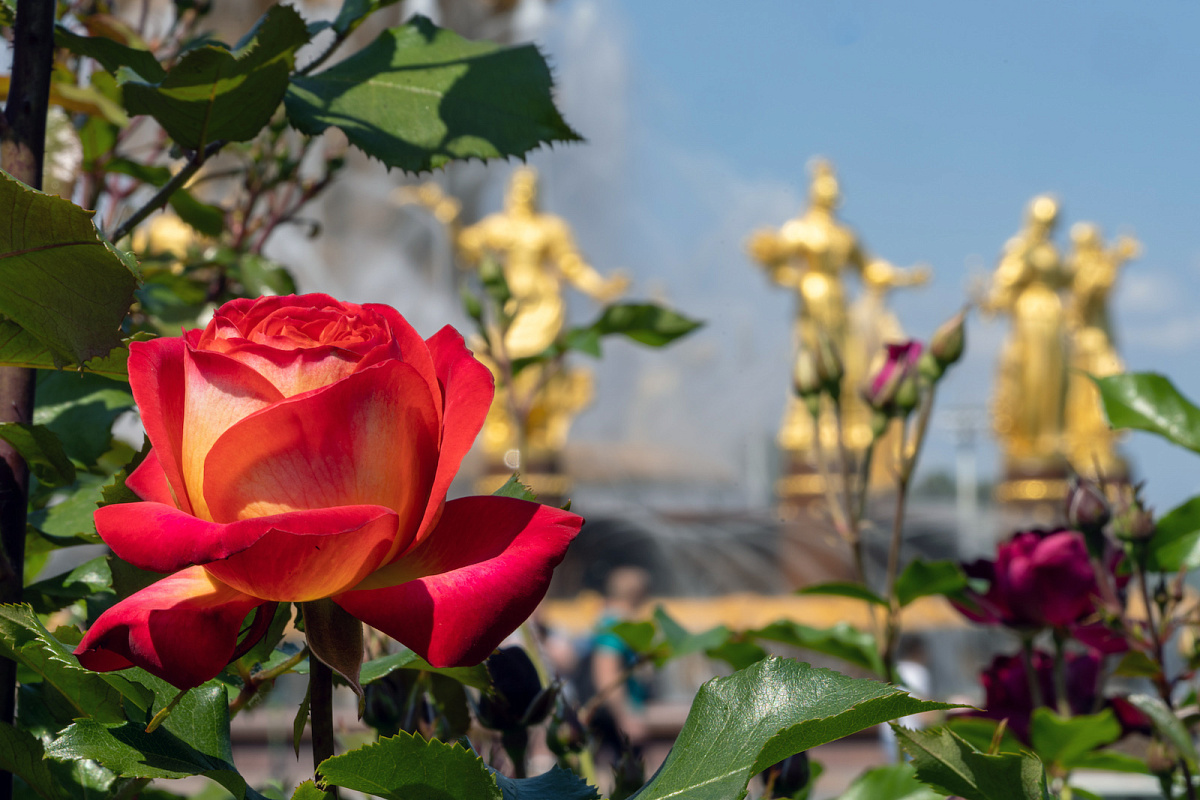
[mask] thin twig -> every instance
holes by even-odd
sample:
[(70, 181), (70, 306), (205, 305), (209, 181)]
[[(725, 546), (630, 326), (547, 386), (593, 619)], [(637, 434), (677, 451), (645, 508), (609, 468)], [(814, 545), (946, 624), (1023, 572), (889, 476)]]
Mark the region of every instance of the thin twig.
[(156, 192), (154, 196), (113, 231), (108, 240), (118, 242), (126, 236), (139, 224), (151, 214), (166, 205), (172, 194), (181, 189), (202, 166), (208, 158), (216, 154), (226, 143), (223, 139), (209, 143), (203, 150), (195, 151), (187, 164)]

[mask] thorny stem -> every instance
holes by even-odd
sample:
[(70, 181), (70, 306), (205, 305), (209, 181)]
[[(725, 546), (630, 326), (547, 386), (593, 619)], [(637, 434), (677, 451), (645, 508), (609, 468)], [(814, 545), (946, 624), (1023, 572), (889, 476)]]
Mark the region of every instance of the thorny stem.
[(1063, 631), (1055, 629), (1053, 633), (1053, 638), (1055, 646), (1054, 659), (1054, 671), (1053, 675), (1057, 704), (1057, 712), (1062, 717), (1067, 718), (1072, 715), (1068, 694), (1067, 669), (1065, 647), (1065, 637)]

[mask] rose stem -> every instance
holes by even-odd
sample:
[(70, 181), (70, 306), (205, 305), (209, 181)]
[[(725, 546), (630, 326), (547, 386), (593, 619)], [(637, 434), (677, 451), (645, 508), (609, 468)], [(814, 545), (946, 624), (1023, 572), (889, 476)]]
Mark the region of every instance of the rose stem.
[[(53, 34), (56, 5), (55, 0), (18, 0), (13, 35), (13, 53), (9, 93), (0, 127), (0, 135), (5, 145), (0, 165), (5, 171), (34, 188), (41, 188), (50, 78), (53, 66)], [(16, 450), (6, 443), (0, 445), (0, 603), (18, 603), (22, 599), (24, 548), (28, 494), (28, 468)], [(34, 399), (34, 370), (8, 367), (0, 369), (0, 422), (29, 423), (32, 418)], [(15, 715), (17, 678), (15, 661), (0, 658), (0, 721), (11, 725)], [(0, 771), (0, 800), (10, 800), (13, 795), (12, 772)]]
[[(310, 710), (313, 762), (315, 773), (323, 761), (334, 755), (333, 713), (332, 694), (332, 670), (315, 656), (310, 656)], [(328, 788), (334, 798), (338, 797), (336, 786)]]

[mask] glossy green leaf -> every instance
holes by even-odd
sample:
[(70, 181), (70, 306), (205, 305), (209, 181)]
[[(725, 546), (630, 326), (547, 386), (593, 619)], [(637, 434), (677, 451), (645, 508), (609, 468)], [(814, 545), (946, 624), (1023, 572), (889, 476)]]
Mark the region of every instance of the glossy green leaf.
[(697, 633), (691, 633), (668, 615), (662, 605), (654, 609), (653, 617), (662, 638), (661, 652), (656, 660), (660, 665), (667, 660), (720, 647), (731, 637), (732, 633), (726, 626), (719, 626)]
[(1132, 694), (1126, 699), (1148, 717), (1156, 731), (1180, 753), (1195, 770), (1197, 763), (1197, 751), (1195, 743), (1184, 724), (1174, 712), (1159, 698), (1145, 694)]
[(679, 313), (652, 303), (618, 303), (607, 306), (598, 319), (589, 326), (600, 335), (622, 334), (638, 342), (649, 346), (658, 347), (668, 344), (702, 326), (702, 322), (690, 319)]
[(111, 592), (112, 574), (108, 564), (107, 556), (99, 556), (63, 573), (46, 579), (25, 587), (22, 598), (40, 613), (49, 613), (77, 600), (102, 592)]
[[(261, 800), (262, 796), (248, 787), (234, 767), (229, 732), (228, 700), (225, 688), (215, 681), (188, 692), (156, 731), (148, 734), (145, 730), (147, 719), (116, 725), (106, 725), (93, 719), (80, 719), (70, 726), (47, 748), (47, 755), (60, 759), (93, 759), (121, 776), (143, 778), (178, 778), (201, 774), (217, 782), (238, 799)], [(173, 697), (177, 690), (142, 673), (143, 679), (154, 682), (157, 707), (161, 707), (165, 694)]]
[(856, 779), (845, 792), (838, 796), (837, 800), (940, 800), (944, 796), (920, 782), (912, 765), (908, 763), (899, 763), (869, 770)]
[(1165, 514), (1158, 520), (1155, 534), (1148, 544), (1147, 553), (1147, 569), (1152, 571), (1175, 572), (1182, 568), (1189, 570), (1200, 568), (1200, 495), (1186, 501)]
[(61, 25), (57, 25), (54, 34), (56, 45), (69, 50), (77, 55), (93, 58), (107, 71), (115, 74), (123, 67), (128, 67), (144, 79), (151, 81), (161, 80), (165, 75), (165, 71), (152, 53), (144, 49), (134, 48), (102, 36), (85, 36), (76, 34)]
[(67, 454), (87, 465), (95, 465), (98, 459), (108, 451), (112, 442), (111, 427), (117, 417), (134, 406), (134, 400), (127, 383), (115, 381), (101, 376), (86, 373), (43, 371), (37, 375), (36, 402), (33, 423), (44, 425), (58, 438)]
[(152, 116), (179, 145), (197, 151), (216, 140), (245, 141), (254, 137), (266, 126), (282, 99), (287, 88), (296, 50), (308, 42), (309, 36), (304, 20), (288, 5), (274, 5), (233, 50), (211, 44), (189, 50), (159, 81), (121, 71), (125, 105), (131, 114)]
[(76, 470), (56, 435), (45, 426), (18, 422), (0, 423), (0, 437), (15, 449), (29, 466), (40, 482), (49, 486), (67, 486), (76, 480)]
[(754, 643), (739, 639), (729, 639), (718, 646), (707, 650), (706, 655), (713, 659), (724, 661), (730, 665), (734, 670), (744, 669), (760, 661), (768, 656), (767, 651)]
[(419, 797), (482, 800), (502, 800), (501, 790), (479, 757), (459, 745), (425, 740), (420, 737), (401, 732), (397, 736), (382, 738), (379, 742), (324, 760), (318, 768), (327, 783), (391, 800), (412, 800)]
[(82, 367), (67, 364), (35, 336), (9, 320), (0, 319), (0, 366), (10, 366), (40, 369), (52, 369), (66, 367), (127, 381), (128, 340), (148, 338), (140, 334), (117, 345), (108, 355), (88, 360)]
[(1180, 446), (1200, 453), (1200, 409), (1182, 396), (1167, 377), (1154, 373), (1126, 373), (1102, 378), (1092, 377), (1098, 387), (1110, 425), (1116, 429), (1133, 428), (1155, 433)]
[(805, 587), (796, 591), (796, 595), (813, 595), (845, 597), (860, 600), (887, 608), (888, 604), (887, 600), (865, 586), (861, 584), (849, 582), (831, 582)]
[(468, 41), (418, 15), (401, 27), (385, 30), (369, 45), (334, 66), (313, 75), (294, 78), (285, 101), (290, 122), (305, 134), (316, 135), (332, 126), (340, 128), (354, 145), (388, 166), (414, 172), (429, 170), (456, 159), (517, 157), (545, 143), (576, 140), (580, 137), (565, 123), (552, 102), (550, 73), (541, 54), (532, 45), (504, 48), (493, 43)]
[(0, 720), (0, 768), (21, 778), (37, 795), (45, 800), (72, 800), (61, 784), (57, 781), (51, 769), (53, 762), (45, 761), (43, 744), (29, 733)]
[(967, 578), (958, 564), (952, 561), (927, 561), (916, 559), (907, 565), (896, 581), (895, 589), (898, 602), (903, 607), (922, 597), (938, 595), (952, 595), (960, 592), (967, 587)]
[(979, 752), (964, 740), (945, 728), (917, 732), (893, 724), (900, 747), (911, 757), (918, 779), (947, 795), (956, 795), (965, 800), (1050, 800), (1043, 764), (1032, 753), (1005, 753), (990, 755)]
[[(0, 228), (0, 314), (35, 338), (41, 347), (48, 350), (53, 364), (76, 364), (107, 355), (120, 344), (120, 325), (132, 302), (137, 282), (132, 261), (102, 240), (92, 222), (92, 214), (61, 198), (36, 191), (4, 173), (0, 173), (0, 217), (10, 222)], [(10, 329), (0, 331), (0, 360), (9, 347), (28, 350), (33, 343), (14, 339)]]
[(948, 708), (947, 704), (920, 701), (891, 685), (871, 680), (857, 679), (795, 661), (772, 657), (729, 677), (712, 679), (699, 690), (681, 734), (658, 773), (634, 796), (639, 800), (686, 797), (690, 800), (726, 800), (743, 796), (751, 776), (791, 755), (886, 721), (915, 713)]
[(1077, 760), (1100, 747), (1116, 740), (1121, 734), (1121, 726), (1112, 711), (1107, 709), (1096, 714), (1063, 718), (1050, 709), (1045, 707), (1034, 709), (1030, 731), (1033, 749), (1045, 763), (1056, 763), (1067, 768), (1075, 767)]
[(225, 226), (225, 212), (222, 207), (200, 201), (187, 190), (181, 188), (170, 195), (168, 203), (182, 221), (186, 223), (202, 235), (215, 238), (221, 235)]
[(755, 638), (765, 639), (830, 655), (879, 675), (884, 675), (884, 667), (874, 638), (871, 634), (857, 629), (847, 623), (839, 623), (827, 629), (813, 627), (785, 620), (781, 620), (747, 634)]
[(0, 609), (0, 654), (15, 661), (55, 688), (72, 708), (74, 714), (107, 723), (122, 722), (126, 719), (126, 702), (131, 702), (138, 708), (149, 705), (151, 699), (148, 691), (122, 675), (114, 673), (97, 673), (82, 668), (66, 646), (49, 633), (28, 605), (2, 605)]
[(600, 796), (596, 788), (589, 785), (576, 774), (568, 770), (555, 766), (549, 771), (540, 775), (523, 779), (514, 779), (496, 771), (492, 773), (501, 791), (504, 800), (599, 800)]

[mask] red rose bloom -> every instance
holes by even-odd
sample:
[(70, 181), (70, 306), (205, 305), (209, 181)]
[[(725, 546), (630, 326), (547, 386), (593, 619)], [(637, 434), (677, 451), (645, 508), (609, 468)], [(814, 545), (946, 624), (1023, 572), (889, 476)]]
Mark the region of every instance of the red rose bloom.
[(424, 341), (393, 308), (342, 303), (323, 295), (234, 300), (218, 310), (204, 331), (130, 345), (129, 380), (153, 449), (126, 482), (143, 502), (105, 506), (94, 515), (98, 532), (117, 555), (141, 568), (171, 574), (101, 614), (75, 651), (84, 667), (104, 671), (137, 665), (182, 688), (208, 681), (262, 633), (256, 628), (238, 644), (243, 620), (254, 609), (266, 621), (274, 603), (331, 600), (354, 616), (399, 640), (439, 667), (479, 662), (532, 612), (582, 520), (569, 512), (505, 497), (444, 498), (463, 458), (481, 428), (493, 396), (492, 375), (467, 350), (459, 333), (448, 327)]

